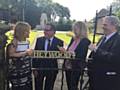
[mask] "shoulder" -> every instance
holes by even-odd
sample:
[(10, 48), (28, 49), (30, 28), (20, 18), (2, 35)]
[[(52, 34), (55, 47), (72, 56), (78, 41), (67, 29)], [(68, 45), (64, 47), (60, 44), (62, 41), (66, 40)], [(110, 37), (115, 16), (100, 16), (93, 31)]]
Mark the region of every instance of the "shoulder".
[(116, 33), (116, 39), (119, 39), (120, 41), (120, 34), (118, 33)]
[(86, 44), (88, 45), (92, 42), (87, 38), (83, 38), (81, 41)]
[(27, 39), (27, 43), (30, 44), (30, 40)]
[(63, 40), (60, 39), (56, 37), (54, 37), (55, 40), (59, 42), (63, 43)]
[(7, 50), (11, 48), (16, 48), (17, 46), (18, 41), (15, 39), (13, 39), (7, 46)]
[(13, 39), (9, 45), (11, 46), (11, 45), (15, 47), (17, 46), (18, 40), (17, 39)]
[(119, 33), (115, 33), (111, 38), (112, 41), (116, 41), (120, 42), (120, 34)]
[(44, 39), (46, 37), (41, 37), (37, 38), (37, 41), (40, 41)]
[(114, 40), (116, 43), (120, 43), (120, 34), (116, 34)]

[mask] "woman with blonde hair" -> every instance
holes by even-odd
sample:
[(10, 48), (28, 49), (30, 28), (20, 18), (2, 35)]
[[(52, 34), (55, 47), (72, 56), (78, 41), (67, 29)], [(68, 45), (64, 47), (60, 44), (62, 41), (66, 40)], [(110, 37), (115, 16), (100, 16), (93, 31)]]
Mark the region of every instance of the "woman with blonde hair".
[(12, 86), (12, 90), (32, 90), (31, 77), (31, 58), (28, 56), (32, 55), (32, 51), (33, 50), (29, 49), (29, 41), (26, 39), (29, 38), (29, 34), (31, 29), (31, 27), (28, 23), (24, 22), (18, 22), (15, 27), (14, 33), (14, 37), (10, 44), (7, 47), (7, 56), (9, 63), (8, 78)]
[[(81, 73), (81, 66), (82, 68), (81, 63), (82, 65), (83, 61), (84, 63), (87, 55), (88, 47), (90, 43), (90, 42), (87, 37), (87, 28), (85, 24), (86, 23), (84, 23), (80, 21), (79, 22), (75, 22), (73, 25), (73, 31), (74, 35), (72, 39), (71, 40), (70, 44), (68, 46), (67, 51), (71, 52), (72, 53), (74, 52), (76, 56), (74, 57), (77, 59), (73, 60), (69, 61), (71, 60), (65, 60), (64, 66), (67, 70), (66, 71), (66, 78), (68, 89), (69, 90), (78, 90), (78, 84)], [(60, 49), (63, 53), (65, 50), (64, 48), (60, 48)], [(75, 70), (76, 69), (79, 71), (73, 71), (71, 70)]]

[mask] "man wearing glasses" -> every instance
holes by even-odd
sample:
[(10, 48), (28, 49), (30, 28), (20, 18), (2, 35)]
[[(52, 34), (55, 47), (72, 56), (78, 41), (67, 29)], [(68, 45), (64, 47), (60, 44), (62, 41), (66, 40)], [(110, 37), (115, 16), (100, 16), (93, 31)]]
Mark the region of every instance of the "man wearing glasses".
[[(33, 63), (33, 66), (34, 68), (45, 69), (43, 70), (34, 71), (35, 79), (35, 90), (53, 90), (54, 86), (54, 82), (55, 82), (57, 76), (58, 70), (47, 70), (49, 69), (58, 68), (57, 60), (53, 59), (35, 59)], [(59, 47), (63, 47), (63, 41), (55, 37), (55, 26), (51, 24), (46, 24), (44, 31), (44, 35), (45, 36), (38, 38), (36, 43), (35, 50), (39, 50), (52, 51), (59, 51)], [(46, 81), (45, 82), (45, 83), (42, 82)]]

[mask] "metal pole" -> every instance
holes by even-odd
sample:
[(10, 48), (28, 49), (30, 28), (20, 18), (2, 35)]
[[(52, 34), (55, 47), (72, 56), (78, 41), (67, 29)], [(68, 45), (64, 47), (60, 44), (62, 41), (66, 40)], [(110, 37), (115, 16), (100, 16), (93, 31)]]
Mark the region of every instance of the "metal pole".
[(112, 14), (112, 6), (110, 6), (110, 9), (109, 16), (113, 15)]
[(63, 84), (64, 76), (64, 70), (62, 68), (62, 73), (61, 84), (61, 90), (63, 90), (63, 86), (64, 82)]
[(31, 73), (32, 79), (32, 90), (35, 90), (35, 78), (32, 68), (33, 67), (32, 64), (33, 63), (31, 58), (31, 65), (32, 75)]
[(24, 7), (22, 13), (23, 14), (22, 17), (23, 17), (23, 21), (25, 21), (24, 12)]
[(96, 10), (96, 15), (94, 27), (94, 32), (93, 39), (93, 43), (95, 43), (95, 39), (97, 28), (97, 24), (98, 16), (98, 12)]
[(26, 4), (26, 0), (23, 0), (23, 4), (22, 13), (22, 20), (25, 21), (25, 10)]

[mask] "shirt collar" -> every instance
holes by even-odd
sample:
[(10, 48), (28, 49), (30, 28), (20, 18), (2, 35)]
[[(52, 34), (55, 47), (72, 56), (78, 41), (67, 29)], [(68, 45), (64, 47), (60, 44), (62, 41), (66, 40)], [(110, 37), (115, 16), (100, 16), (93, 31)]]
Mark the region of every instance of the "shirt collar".
[[(52, 42), (54, 38), (55, 37), (51, 37), (49, 40)], [(46, 40), (48, 40), (47, 38)]]
[(113, 36), (116, 32), (114, 32), (106, 36), (106, 40), (107, 40)]

